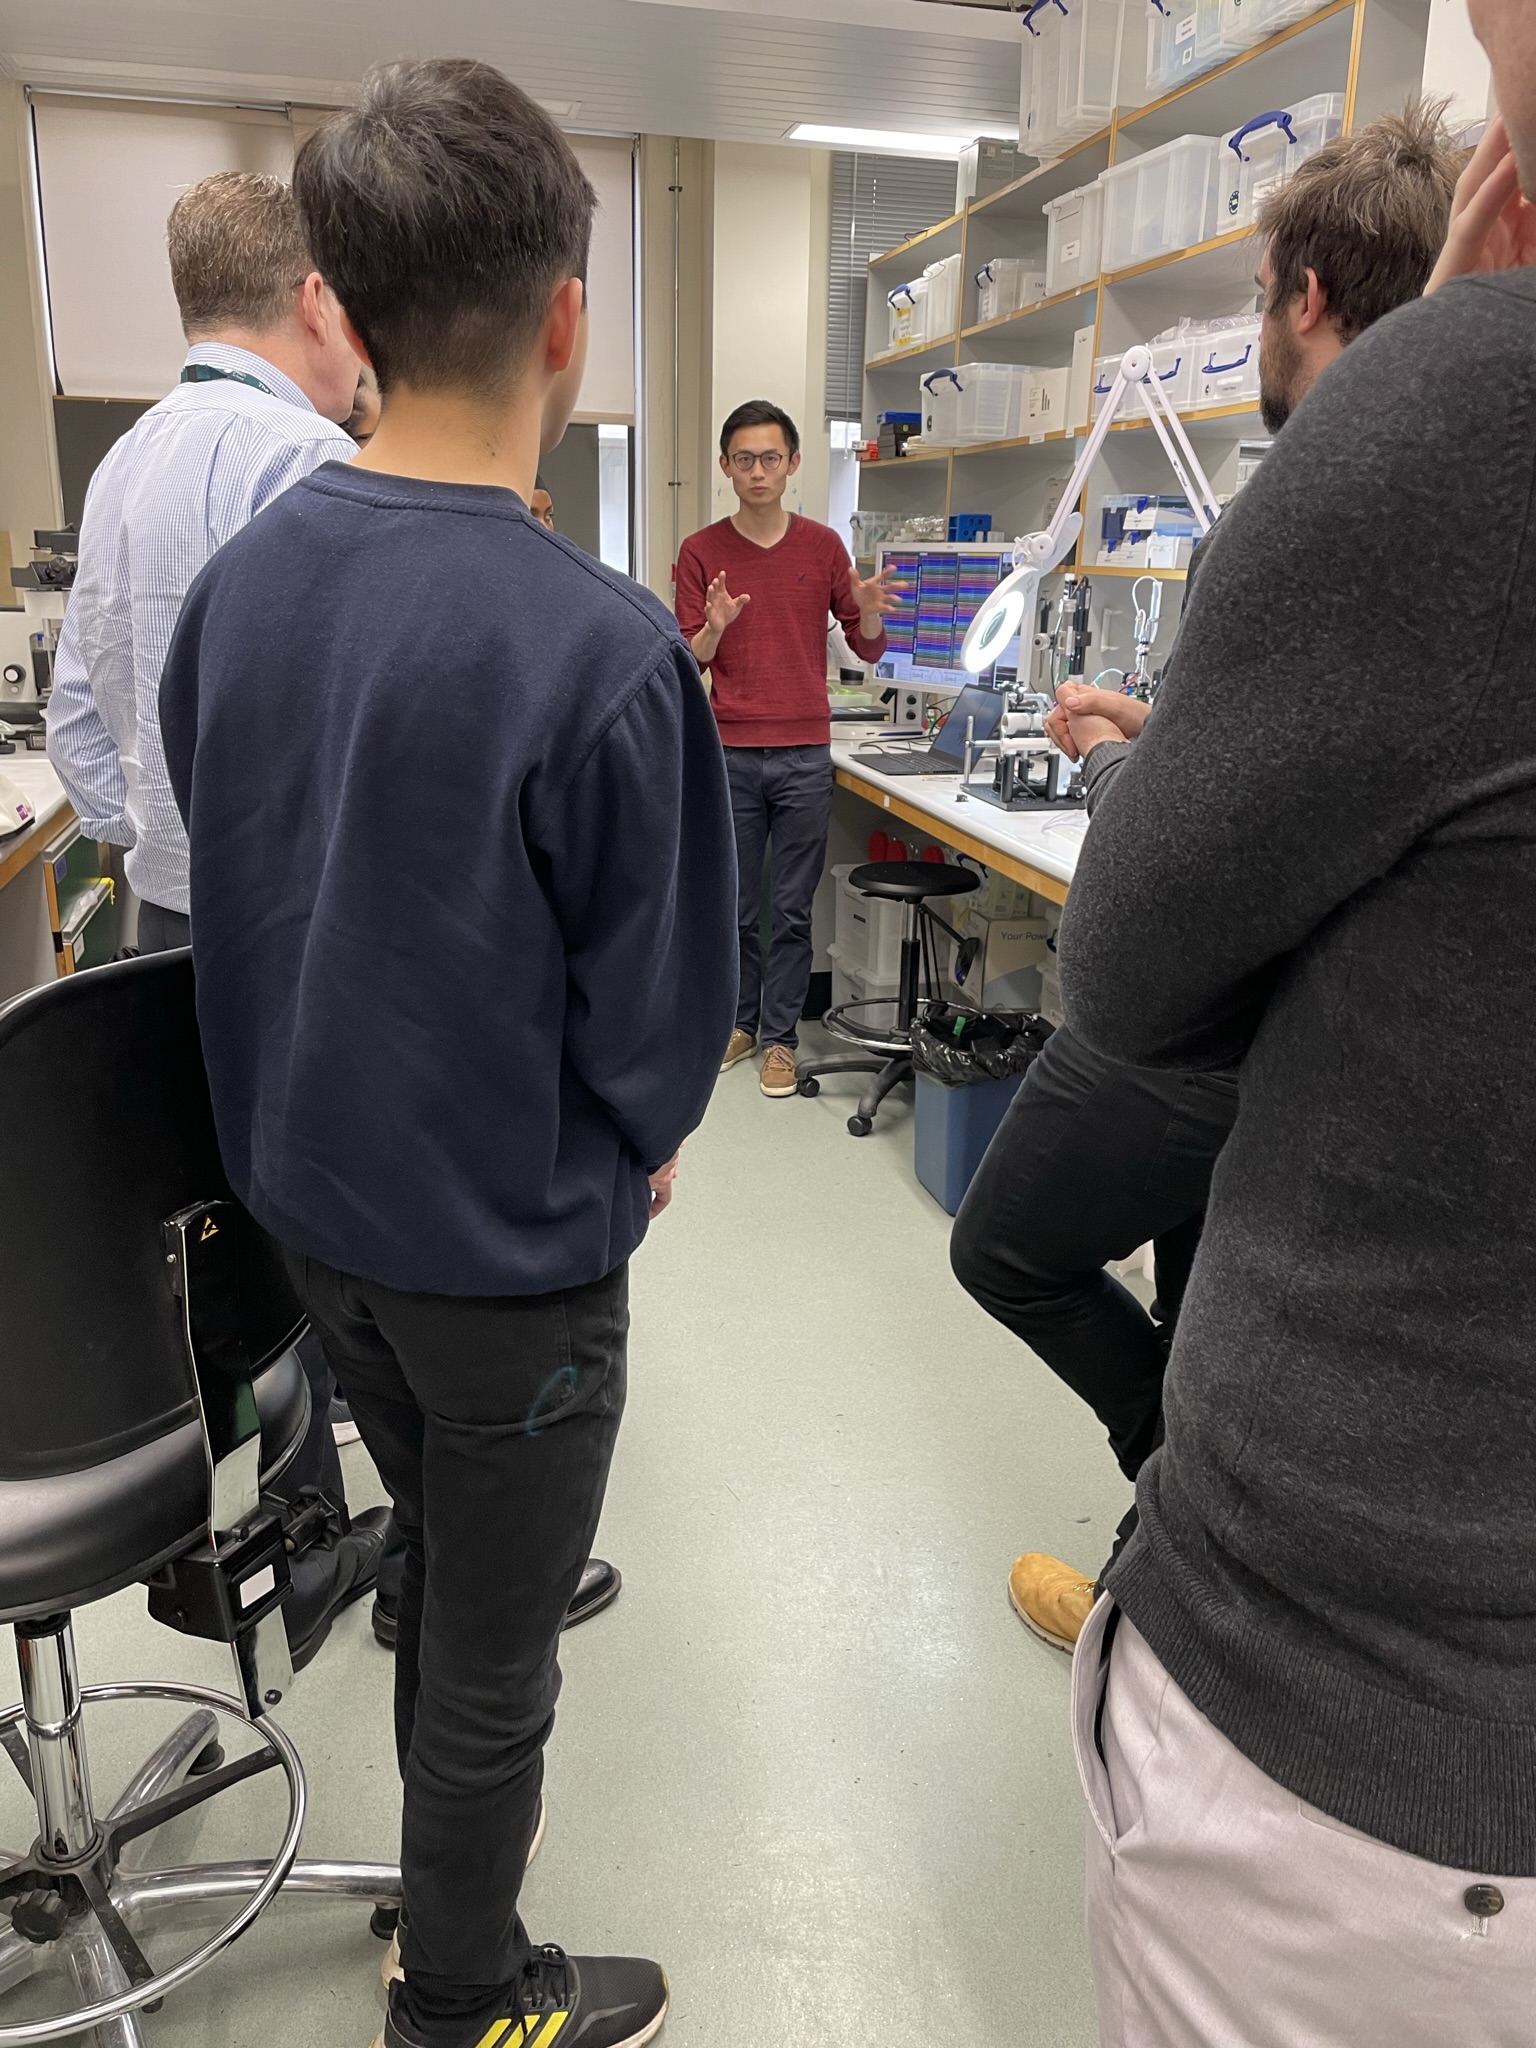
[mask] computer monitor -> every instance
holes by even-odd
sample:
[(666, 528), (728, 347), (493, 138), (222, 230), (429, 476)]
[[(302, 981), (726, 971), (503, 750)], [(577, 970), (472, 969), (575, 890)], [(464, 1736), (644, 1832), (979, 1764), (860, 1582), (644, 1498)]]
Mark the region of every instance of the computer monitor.
[[(968, 628), (988, 596), (1013, 571), (1011, 548), (993, 544), (893, 543), (877, 551), (877, 570), (889, 570), (898, 608), (886, 618), (887, 652), (876, 665), (877, 679), (921, 688), (960, 689), (968, 679), (960, 655)], [(998, 661), (1018, 667), (1020, 640), (1018, 635), (999, 652)]]

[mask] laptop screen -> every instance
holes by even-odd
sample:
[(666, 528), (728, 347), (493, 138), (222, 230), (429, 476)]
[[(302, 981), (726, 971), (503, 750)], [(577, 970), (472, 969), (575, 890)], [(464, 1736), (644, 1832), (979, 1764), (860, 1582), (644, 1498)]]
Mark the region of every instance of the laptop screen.
[(944, 723), (935, 734), (930, 751), (933, 755), (957, 766), (963, 766), (968, 719), (974, 719), (973, 738), (976, 745), (996, 737), (1007, 700), (1004, 693), (981, 684), (970, 684), (959, 693)]

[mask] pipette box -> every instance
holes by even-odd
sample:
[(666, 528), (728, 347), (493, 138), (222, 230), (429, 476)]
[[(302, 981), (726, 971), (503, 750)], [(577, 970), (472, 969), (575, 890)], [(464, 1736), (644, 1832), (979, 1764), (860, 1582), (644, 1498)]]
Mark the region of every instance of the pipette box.
[(914, 1164), (917, 1179), (951, 1217), (956, 1214), (991, 1142), (1005, 1116), (1022, 1076), (953, 1089), (922, 1073), (915, 1075)]

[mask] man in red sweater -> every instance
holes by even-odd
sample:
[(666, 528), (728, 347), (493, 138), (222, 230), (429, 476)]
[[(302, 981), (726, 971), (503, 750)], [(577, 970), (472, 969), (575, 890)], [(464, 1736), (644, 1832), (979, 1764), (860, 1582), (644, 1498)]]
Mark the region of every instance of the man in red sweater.
[[(753, 400), (734, 410), (721, 428), (720, 463), (739, 500), (735, 513), (694, 534), (683, 543), (676, 570), (676, 613), (701, 668), (711, 670), (713, 707), (728, 765), (739, 870), (740, 999), (722, 1072), (765, 1047), (760, 1084), (764, 1095), (788, 1098), (796, 1093), (795, 1047), (812, 966), (812, 900), (824, 866), (833, 786), (826, 653), (829, 614), (837, 616), (858, 658), (873, 662), (886, 650), (883, 615), (895, 605), (879, 579), (860, 580), (833, 530), (783, 508), (785, 490), (800, 461), (800, 436), (788, 413), (766, 400)], [(771, 841), (772, 943), (765, 966), (759, 936), (762, 866)]]

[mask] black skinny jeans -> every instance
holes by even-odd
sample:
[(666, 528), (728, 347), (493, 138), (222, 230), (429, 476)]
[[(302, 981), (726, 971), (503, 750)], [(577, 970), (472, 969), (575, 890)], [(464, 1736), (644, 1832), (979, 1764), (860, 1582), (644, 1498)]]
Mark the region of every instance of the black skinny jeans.
[[(1092, 1408), (1107, 1432), (1120, 1468), (1132, 1481), (1162, 1436), (1162, 1385), (1168, 1350), (1201, 1232), (1213, 1167), (1234, 1121), (1238, 1099), (1235, 1075), (1164, 1072), (1116, 1065), (1061, 1027), (1030, 1068), (961, 1206), (950, 1243), (953, 1272), (975, 1300), (1023, 1341)], [(1103, 1268), (1150, 1240), (1155, 1245), (1158, 1300), (1152, 1316)]]
[(399, 1604), (395, 1683), (396, 1746), (404, 1787), (401, 1863), (406, 1917), (402, 1937), (407, 2013), (429, 2043), (454, 2043), (501, 1998), (531, 1952), (516, 1906), (541, 1798), (543, 1752), (560, 1686), (557, 1645), (566, 1612), (592, 1548), (626, 1393), (627, 1266), (593, 1284), (537, 1298), (455, 1298), (400, 1293), (290, 1252), (288, 1266), (390, 1496), (407, 1550)]

